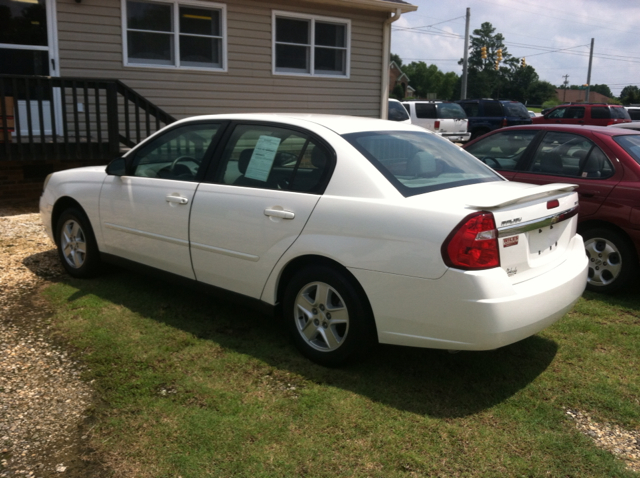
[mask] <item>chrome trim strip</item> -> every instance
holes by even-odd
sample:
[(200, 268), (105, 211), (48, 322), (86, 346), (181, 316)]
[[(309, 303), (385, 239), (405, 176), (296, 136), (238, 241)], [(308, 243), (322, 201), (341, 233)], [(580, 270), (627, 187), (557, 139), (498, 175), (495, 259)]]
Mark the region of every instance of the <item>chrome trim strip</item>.
[(578, 213), (579, 207), (575, 207), (555, 214), (531, 221), (497, 229), (498, 233), (498, 237), (506, 237), (525, 233), (537, 229), (555, 224), (570, 218), (574, 216)]
[(190, 243), (186, 240), (179, 239), (162, 235), (146, 232), (135, 229), (130, 228), (109, 223), (104, 223), (105, 227), (110, 229), (135, 235), (147, 238), (158, 240), (169, 243), (188, 247)]
[(192, 242), (190, 247), (197, 249), (207, 252), (220, 254), (228, 256), (235, 258), (256, 262), (259, 260), (259, 256), (244, 253), (211, 246)]

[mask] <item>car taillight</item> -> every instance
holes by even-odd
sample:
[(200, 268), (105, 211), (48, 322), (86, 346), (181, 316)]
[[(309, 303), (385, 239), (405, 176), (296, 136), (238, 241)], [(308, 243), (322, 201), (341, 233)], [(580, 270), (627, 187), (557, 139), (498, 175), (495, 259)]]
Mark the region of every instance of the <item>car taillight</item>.
[(607, 126), (610, 125), (614, 124), (615, 122), (615, 120), (613, 119), (609, 119), (606, 124)]
[(437, 131), (440, 127), (440, 122), (441, 121), (437, 120), (434, 123), (434, 127)]
[(478, 270), (499, 267), (500, 261), (497, 231), (493, 214), (489, 212), (476, 212), (463, 219), (449, 235), (442, 246), (441, 252), (445, 263), (450, 267), (468, 270)]
[(502, 123), (502, 127), (506, 127), (507, 125), (507, 118), (505, 118), (507, 117), (503, 118)]

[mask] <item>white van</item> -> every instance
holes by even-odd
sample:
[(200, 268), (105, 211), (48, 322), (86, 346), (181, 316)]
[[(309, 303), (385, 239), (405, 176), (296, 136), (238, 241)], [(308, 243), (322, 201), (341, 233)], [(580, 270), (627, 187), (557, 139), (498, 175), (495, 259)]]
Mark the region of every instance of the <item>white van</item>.
[(415, 101), (405, 101), (402, 103), (411, 118), (411, 123), (428, 129), (443, 137), (455, 142), (465, 142), (469, 140), (471, 135), (468, 131), (468, 120), (466, 114), (460, 105), (456, 103), (436, 100), (432, 101), (420, 100)]

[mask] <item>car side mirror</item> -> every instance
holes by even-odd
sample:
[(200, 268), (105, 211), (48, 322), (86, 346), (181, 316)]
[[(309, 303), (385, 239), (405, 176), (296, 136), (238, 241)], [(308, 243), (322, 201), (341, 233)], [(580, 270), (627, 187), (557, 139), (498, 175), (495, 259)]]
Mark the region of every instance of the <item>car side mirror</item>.
[(127, 175), (127, 163), (126, 158), (122, 157), (115, 159), (108, 164), (106, 170), (107, 175), (122, 176)]

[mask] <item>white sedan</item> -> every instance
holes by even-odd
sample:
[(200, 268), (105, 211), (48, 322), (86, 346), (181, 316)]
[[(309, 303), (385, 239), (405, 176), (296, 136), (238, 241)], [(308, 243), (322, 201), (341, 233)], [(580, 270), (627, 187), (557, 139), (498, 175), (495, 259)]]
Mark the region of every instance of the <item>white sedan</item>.
[(588, 267), (581, 236), (576, 234), (578, 198), (572, 184), (555, 184), (540, 186), (510, 182), (450, 142), (413, 125), (380, 120), (323, 115), (254, 114), (203, 116), (172, 123), (106, 167), (89, 167), (52, 173), (47, 179), (40, 203), (41, 217), (69, 275), (86, 278), (98, 272), (101, 262), (107, 261), (157, 271), (230, 292), (233, 297), (281, 311), (297, 347), (311, 360), (333, 366), (362, 353), (375, 342), (453, 350), (488, 350), (519, 341), (552, 324), (570, 310), (585, 288)]

